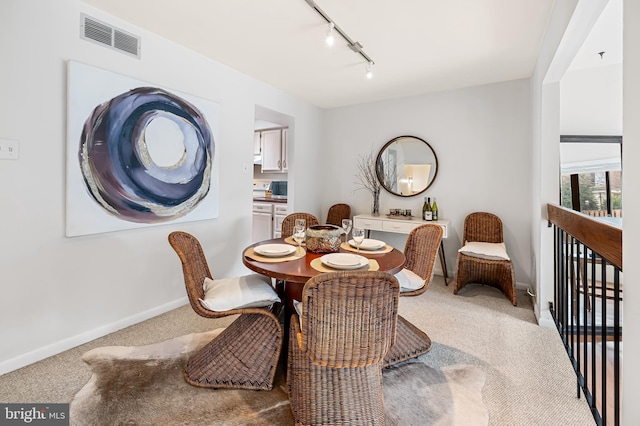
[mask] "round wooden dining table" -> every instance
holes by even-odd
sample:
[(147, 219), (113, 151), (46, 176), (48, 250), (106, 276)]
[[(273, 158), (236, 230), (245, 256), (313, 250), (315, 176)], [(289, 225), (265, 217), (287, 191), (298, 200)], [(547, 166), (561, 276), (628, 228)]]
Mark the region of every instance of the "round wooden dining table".
[[(284, 283), (284, 288), (278, 289), (279, 295), (289, 310), (293, 308), (293, 300), (302, 300), (302, 291), (306, 282), (312, 277), (323, 273), (310, 266), (313, 260), (324, 255), (326, 253), (313, 253), (307, 250), (306, 255), (298, 259), (281, 262), (260, 262), (245, 255), (248, 249), (265, 244), (287, 244), (284, 238), (276, 238), (255, 243), (247, 247), (242, 253), (243, 264), (254, 272), (273, 278)], [(403, 268), (405, 261), (404, 253), (394, 248), (386, 253), (372, 253), (362, 249), (359, 254), (369, 259), (375, 259), (379, 266), (378, 270), (394, 274), (398, 272)], [(341, 248), (339, 252), (354, 253)]]

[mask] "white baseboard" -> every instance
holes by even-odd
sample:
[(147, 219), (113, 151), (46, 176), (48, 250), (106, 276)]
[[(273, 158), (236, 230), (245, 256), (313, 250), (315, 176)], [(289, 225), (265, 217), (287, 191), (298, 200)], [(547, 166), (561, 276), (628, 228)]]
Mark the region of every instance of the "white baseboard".
[(538, 306), (535, 306), (534, 312), (537, 321), (539, 325), (548, 328), (557, 329), (555, 321), (551, 315), (549, 308), (541, 311)]
[(557, 329), (557, 327), (553, 319), (545, 318), (537, 318), (538, 322), (539, 325), (543, 327), (554, 329)]
[(141, 322), (159, 315), (182, 306), (188, 303), (188, 299), (184, 297), (165, 304), (131, 316), (120, 320), (68, 338), (61, 340), (7, 360), (0, 363), (0, 375), (10, 372), (83, 344), (127, 327)]

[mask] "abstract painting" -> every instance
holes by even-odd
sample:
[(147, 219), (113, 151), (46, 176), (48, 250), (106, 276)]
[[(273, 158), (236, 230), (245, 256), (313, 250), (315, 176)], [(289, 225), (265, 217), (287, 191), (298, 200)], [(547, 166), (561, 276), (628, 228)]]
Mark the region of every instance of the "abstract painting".
[(215, 102), (159, 87), (125, 76), (69, 60), (68, 80), (67, 203), (66, 236), (75, 236), (198, 220), (212, 219), (218, 216), (218, 159), (215, 150), (219, 124), (219, 105)]

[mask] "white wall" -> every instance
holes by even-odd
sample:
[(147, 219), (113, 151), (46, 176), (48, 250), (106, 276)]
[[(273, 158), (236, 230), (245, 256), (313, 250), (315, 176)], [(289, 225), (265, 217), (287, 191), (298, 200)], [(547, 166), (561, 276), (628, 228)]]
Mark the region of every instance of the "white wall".
[[(640, 88), (640, 54), (637, 43), (640, 38), (640, 3), (636, 0), (624, 0), (623, 46), (624, 51), (623, 80), (624, 87), (623, 94), (623, 158), (624, 164), (636, 164), (640, 159)], [(640, 375), (640, 365), (634, 361), (640, 358), (640, 288), (635, 285), (629, 285), (624, 288), (624, 358), (628, 361), (624, 363), (623, 374), (622, 407), (622, 425), (635, 425), (640, 417), (640, 406), (637, 402), (637, 396), (640, 391), (640, 386), (637, 379)], [(640, 255), (637, 242), (640, 238), (640, 222), (627, 219), (640, 217), (640, 193), (637, 189), (640, 181), (640, 167), (623, 167), (624, 208), (623, 255), (624, 278), (626, 283), (635, 283), (640, 281), (640, 268), (637, 263)]]
[(592, 68), (572, 70), (565, 73), (560, 83), (560, 130), (562, 135), (622, 135), (622, 64), (603, 66)]
[[(370, 212), (371, 196), (364, 190), (358, 190), (354, 159), (373, 150), (375, 154), (388, 141), (400, 135), (413, 135), (426, 140), (433, 148), (438, 158), (438, 174), (433, 185), (422, 196), (410, 197), (395, 196), (383, 190), (380, 199), (380, 210), (383, 214), (393, 207), (421, 211), (424, 196), (436, 197), (441, 219), (449, 219), (451, 226), (445, 248), (449, 275), (455, 274), (456, 251), (461, 247), (464, 217), (474, 211), (488, 211), (496, 214), (503, 219), (506, 245), (516, 267), (516, 278), (520, 285), (527, 286), (531, 282), (530, 247), (531, 197), (529, 180), (531, 175), (530, 149), (531, 137), (529, 79), (506, 82), (414, 97), (332, 109), (326, 113), (326, 150), (331, 153), (331, 159), (324, 166), (327, 172), (321, 177), (325, 180), (324, 203), (325, 208), (336, 202), (349, 202), (353, 214)], [(379, 236), (402, 250), (406, 237), (387, 233)]]
[(580, 9), (578, 0), (568, 0), (563, 2), (556, 2), (543, 40), (531, 83), (532, 97), (532, 105), (533, 139), (531, 157), (533, 168), (531, 181), (533, 205), (531, 230), (532, 252), (532, 273), (536, 298), (535, 310), (539, 323), (549, 327), (556, 327), (549, 311), (548, 303), (554, 300), (553, 287), (553, 229), (547, 226), (547, 203), (558, 203), (559, 185), (559, 146), (561, 111), (560, 104), (560, 82), (608, 0), (600, 0), (589, 3), (583, 2)]
[[(293, 118), (290, 177), (298, 183), (290, 189), (295, 208), (320, 212), (320, 203), (313, 190), (320, 167), (315, 163), (295, 168), (295, 162), (322, 156), (322, 110), (154, 35), (114, 18), (75, 0), (5, 0), (0, 3), (0, 49), (3, 64), (0, 85), (0, 137), (19, 141), (20, 152), (18, 161), (0, 160), (0, 197), (2, 204), (0, 227), (0, 342), (0, 374), (186, 303), (180, 263), (166, 240), (170, 232), (178, 228), (195, 234), (204, 245), (214, 277), (247, 273), (240, 259), (241, 250), (251, 242), (251, 173), (242, 174), (242, 163), (252, 164), (253, 129), (256, 104)], [(218, 219), (65, 239), (66, 81), (67, 60), (73, 60), (129, 76), (159, 86), (212, 100), (220, 104), (220, 129), (217, 150), (220, 160), (220, 214)], [(142, 60), (79, 39), (79, 24), (81, 11), (142, 37)]]

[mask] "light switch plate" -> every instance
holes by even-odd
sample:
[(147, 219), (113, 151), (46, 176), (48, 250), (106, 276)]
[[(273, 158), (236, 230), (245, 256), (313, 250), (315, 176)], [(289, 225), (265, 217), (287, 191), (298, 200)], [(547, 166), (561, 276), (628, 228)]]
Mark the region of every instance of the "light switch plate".
[(250, 170), (250, 167), (248, 163), (243, 163), (243, 164), (242, 174), (248, 174)]
[(19, 151), (19, 142), (15, 140), (4, 139), (0, 138), (0, 159), (18, 160)]

